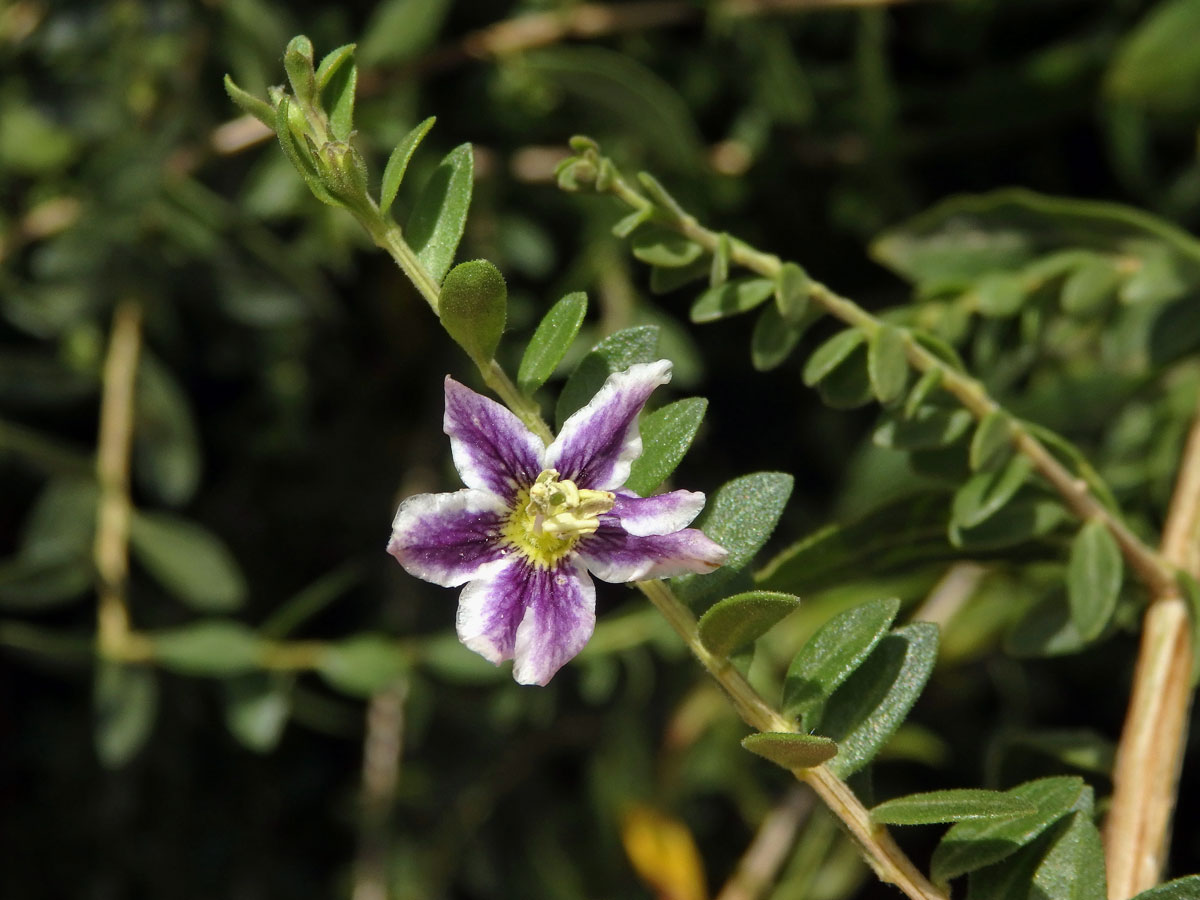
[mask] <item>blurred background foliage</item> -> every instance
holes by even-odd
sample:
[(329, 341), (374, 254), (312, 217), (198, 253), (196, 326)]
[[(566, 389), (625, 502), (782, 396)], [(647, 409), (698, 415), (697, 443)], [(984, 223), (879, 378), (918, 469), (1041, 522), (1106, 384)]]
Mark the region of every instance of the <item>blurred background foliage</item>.
[[(282, 48), (301, 31), (323, 50), (358, 41), (358, 144), (378, 172), (391, 145), (428, 114), (439, 121), (413, 164), (417, 184), (453, 145), (473, 143), (477, 188), (459, 258), (489, 257), (510, 280), (508, 365), (550, 302), (575, 289), (590, 293), (589, 340), (634, 324), (657, 324), (680, 391), (709, 397), (707, 425), (676, 481), (706, 492), (744, 472), (777, 468), (798, 478), (772, 548), (783, 548), (824, 523), (876, 516), (787, 572), (775, 564), (763, 581), (805, 595), (805, 606), (760, 643), (756, 665), (768, 680), (822, 621), (853, 603), (893, 594), (943, 624), (942, 659), (911, 720), (891, 742), (866, 796), (1081, 772), (1103, 793), (1136, 643), (1137, 596), (1126, 597), (1102, 645), (1075, 656), (1009, 629), (1060, 580), (1065, 534), (1052, 522), (1020, 546), (1025, 564), (988, 563), (986, 541), (964, 553), (985, 563), (951, 612), (920, 606), (956, 556), (944, 538), (945, 511), (885, 505), (931, 485), (913, 476), (908, 454), (873, 443), (879, 413), (830, 411), (801, 382), (795, 360), (765, 374), (750, 366), (751, 322), (692, 327), (684, 291), (652, 297), (646, 272), (608, 231), (621, 212), (608, 201), (559, 193), (552, 174), (572, 133), (592, 133), (625, 168), (650, 168), (703, 222), (792, 260), (873, 311), (899, 306), (956, 345), (991, 389), (1022, 414), (1083, 446), (1136, 522), (1158, 526), (1199, 384), (1200, 317), (1194, 310), (1200, 253), (1186, 231), (1200, 223), (1200, 64), (1196, 0), (937, 0), (843, 8), (835, 0), (477, 3), (419, 0), (329, 4), (267, 0), (11, 0), (0, 9), (0, 645), (6, 897), (365, 897), (380, 882), (396, 897), (651, 897), (667, 870), (702, 897), (693, 842), (714, 895), (770, 810), (801, 829), (773, 897), (885, 896), (829, 819), (737, 745), (745, 729), (656, 615), (624, 587), (603, 588), (596, 640), (545, 689), (520, 688), (454, 641), (452, 593), (407, 578), (382, 550), (398, 497), (457, 485), (440, 430), (442, 375), (471, 373), (410, 286), (345, 213), (319, 204), (256, 123), (240, 118), (220, 85), (226, 71), (255, 95), (283, 79)], [(115, 307), (136, 302), (146, 318), (134, 431), (131, 617), (138, 628), (166, 635), (155, 668), (96, 665), (92, 550), (101, 369)], [(1140, 281), (1094, 269), (1061, 310), (1014, 300), (1003, 277), (1061, 250), (1102, 253), (1138, 247)], [(315, 655), (265, 673), (229, 657), (254, 636), (302, 639)], [(1174, 856), (1179, 866), (1200, 857), (1197, 779), (1185, 769)], [(935, 202), (1005, 186), (1133, 205), (1154, 215), (1011, 193)], [(920, 861), (937, 836), (922, 828), (901, 837)], [(864, 535), (886, 544), (864, 561)]]

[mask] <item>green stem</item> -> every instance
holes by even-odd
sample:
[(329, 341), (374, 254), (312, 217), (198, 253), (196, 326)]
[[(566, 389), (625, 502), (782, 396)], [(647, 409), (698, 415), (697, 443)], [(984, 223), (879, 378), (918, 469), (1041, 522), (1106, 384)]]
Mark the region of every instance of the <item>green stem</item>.
[[(1081, 520), (1097, 519), (1104, 523), (1118, 544), (1131, 567), (1155, 596), (1175, 590), (1175, 570), (1162, 555), (1137, 537), (1126, 524), (1094, 495), (1086, 481), (1067, 469), (1027, 427), (1014, 418), (1011, 427), (1011, 440), (1016, 450), (1031, 460), (1035, 469), (1060, 495)], [(919, 343), (909, 332), (904, 331), (906, 356), (913, 368), (921, 372), (938, 371), (941, 386), (978, 419), (1001, 408), (979, 381), (950, 366)], [(720, 238), (718, 233), (706, 228), (674, 203), (664, 207), (641, 194), (614, 170), (605, 188), (626, 204), (638, 210), (652, 210), (652, 220), (681, 234), (712, 253), (716, 251)], [(809, 290), (810, 299), (831, 315), (872, 337), (884, 323), (847, 298), (840, 296), (823, 284), (813, 281)], [(731, 243), (731, 260), (767, 278), (777, 278), (783, 263), (778, 257), (760, 251), (735, 238)]]
[[(947, 895), (930, 883), (920, 871), (895, 843), (887, 829), (872, 822), (869, 812), (845, 783), (823, 765), (791, 770), (797, 779), (810, 785), (841, 821), (880, 880), (895, 885), (912, 900), (947, 900)], [(694, 616), (663, 581), (638, 582), (637, 586), (666, 619), (709, 673), (723, 688), (746, 723), (760, 732), (798, 732), (797, 724), (774, 709), (725, 658), (710, 653), (700, 640)]]
[[(361, 214), (356, 217), (380, 247), (386, 250), (428, 303), (436, 315), (439, 309), (440, 288), (404, 239), (400, 227), (387, 221), (371, 203), (374, 217)], [(494, 359), (484, 361), (474, 360), (484, 382), (523, 423), (547, 445), (553, 440), (553, 434), (543, 420), (536, 402), (522, 394), (498, 363)]]

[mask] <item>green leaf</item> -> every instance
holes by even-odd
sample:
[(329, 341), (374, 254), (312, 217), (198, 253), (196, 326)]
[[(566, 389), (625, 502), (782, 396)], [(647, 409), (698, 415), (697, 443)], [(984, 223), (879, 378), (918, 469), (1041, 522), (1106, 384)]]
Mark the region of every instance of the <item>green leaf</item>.
[(690, 603), (698, 603), (721, 592), (753, 558), (771, 535), (790, 495), (794, 482), (792, 476), (784, 473), (762, 472), (739, 477), (723, 485), (709, 501), (698, 526), (708, 537), (726, 549), (729, 554), (726, 564), (715, 572), (704, 576), (687, 575), (672, 580), (680, 594)]
[(134, 555), (150, 574), (172, 594), (196, 610), (209, 612), (234, 610), (243, 603), (247, 590), (241, 571), (230, 552), (219, 538), (198, 524), (170, 514), (135, 512), (132, 519), (130, 537)]
[(902, 450), (914, 450), (944, 447), (955, 443), (968, 431), (973, 421), (971, 414), (966, 409), (925, 405), (920, 407), (907, 417), (893, 415), (885, 417), (872, 436), (873, 442), (880, 447)]
[(903, 721), (919, 696), (932, 671), (937, 657), (938, 627), (929, 623), (915, 623), (893, 631), (881, 640), (867, 658), (827, 701), (818, 728), (838, 743), (838, 756), (830, 765), (830, 770), (843, 779), (857, 772), (870, 762)]
[(943, 562), (952, 557), (945, 543), (945, 518), (946, 494), (939, 489), (905, 496), (848, 522), (828, 525), (783, 550), (764, 565), (756, 575), (758, 586), (795, 593), (803, 596), (847, 584), (867, 576), (899, 572), (912, 573), (928, 563)]
[(807, 734), (762, 732), (749, 735), (740, 742), (744, 748), (788, 770), (817, 766), (835, 757), (839, 750), (836, 743), (825, 737)]
[(899, 399), (907, 387), (909, 372), (906, 350), (907, 338), (902, 330), (883, 323), (870, 339), (868, 347), (867, 369), (873, 393), (882, 405), (888, 405)]
[(163, 666), (186, 675), (226, 678), (254, 670), (259, 663), (260, 649), (258, 637), (254, 631), (240, 622), (222, 619), (210, 619), (173, 629), (155, 632), (151, 637), (154, 656)]
[(425, 184), (415, 203), (405, 229), (405, 237), (421, 263), (435, 282), (440, 283), (453, 262), (456, 251), (464, 230), (473, 188), (473, 156), (470, 144), (461, 144), (447, 154)]
[(352, 696), (369, 697), (391, 687), (404, 676), (408, 668), (408, 662), (394, 639), (375, 634), (362, 634), (348, 640), (329, 646), (321, 656), (317, 670), (323, 679), (332, 687)]
[(1200, 874), (1182, 877), (1139, 893), (1133, 900), (1200, 900)]
[(317, 66), (315, 74), (317, 87), (322, 90), (331, 83), (332, 78), (349, 62), (353, 61), (356, 44), (350, 43), (339, 46), (325, 55)]
[(362, 31), (364, 38), (360, 46), (359, 56), (366, 67), (395, 66), (408, 61), (424, 50), (432, 47), (450, 6), (449, 0), (386, 0), (375, 5)]
[(271, 752), (278, 744), (291, 711), (291, 689), (293, 680), (290, 675), (255, 672), (227, 679), (224, 683), (226, 703), (225, 708), (225, 722), (231, 733), (247, 748), (260, 753)]
[(97, 666), (94, 688), (94, 742), (100, 762), (107, 768), (114, 769), (125, 765), (136, 755), (150, 735), (157, 710), (158, 688), (155, 672), (147, 668), (130, 666), (114, 662), (102, 661)]
[(383, 172), (380, 191), (380, 214), (386, 216), (395, 200), (411, 159), (417, 148), (436, 122), (436, 118), (432, 116), (425, 119), (406, 134), (395, 147), (390, 155)]
[(694, 303), (690, 312), (691, 321), (695, 323), (706, 323), (746, 312), (760, 305), (774, 293), (774, 284), (770, 279), (757, 278), (728, 282), (708, 289)]
[(685, 266), (677, 267), (651, 267), (649, 283), (651, 292), (655, 294), (663, 294), (672, 292), (694, 281), (701, 279), (709, 272), (710, 266), (702, 257)]
[(1036, 805), (1010, 793), (979, 789), (950, 789), (910, 795), (894, 799), (875, 806), (870, 811), (871, 819), (877, 823), (893, 825), (913, 825), (947, 823), (961, 821), (1007, 819), (1037, 813)]
[(610, 231), (616, 237), (620, 239), (626, 239), (638, 228), (649, 220), (653, 215), (653, 207), (646, 206), (637, 209), (623, 217), (613, 225)]
[(984, 317), (1003, 318), (1015, 315), (1024, 303), (1026, 295), (1024, 281), (1020, 275), (1008, 273), (989, 273), (981, 278), (975, 285), (976, 304), (979, 311)]
[(1032, 895), (1047, 900), (1104, 900), (1107, 896), (1103, 844), (1090, 812), (1081, 810), (1074, 813), (1065, 830), (1057, 839), (1034, 873)]
[(824, 380), (864, 343), (866, 337), (860, 330), (851, 328), (842, 331), (830, 338), (815, 350), (806, 363), (803, 373), (804, 384), (812, 387)]
[(980, 524), (967, 529), (951, 522), (948, 537), (952, 545), (967, 552), (986, 550), (992, 551), (1013, 546), (1051, 534), (1072, 517), (1057, 501), (1036, 497), (1018, 497)]
[(1006, 651), (1017, 657), (1045, 657), (1071, 654), (1081, 651), (1088, 644), (1071, 617), (1067, 601), (1061, 591), (1055, 591), (1043, 597), (1026, 610), (1005, 638), (1004, 645)]
[(1068, 601), (1072, 619), (1082, 638), (1086, 641), (1094, 640), (1106, 627), (1115, 611), (1124, 573), (1123, 559), (1120, 548), (1104, 523), (1097, 519), (1091, 519), (1081, 527), (1071, 546), (1066, 580)]
[(710, 287), (715, 288), (721, 286), (728, 280), (729, 274), (731, 250), (731, 242), (728, 234), (723, 232), (718, 237), (717, 244), (712, 256), (709, 277)]
[(22, 563), (39, 564), (90, 560), (95, 527), (98, 489), (94, 479), (89, 477), (60, 476), (49, 481), (25, 519), (21, 531), (19, 558)]
[(788, 669), (783, 690), (782, 711), (785, 717), (792, 719), (805, 719), (805, 727), (815, 727), (821, 708), (833, 693), (870, 655), (887, 633), (901, 606), (897, 599), (880, 599), (856, 606), (832, 618), (813, 634), (793, 659)]
[(685, 398), (642, 416), (639, 426), (643, 444), (643, 452), (632, 464), (625, 488), (643, 497), (650, 496), (675, 470), (692, 444), (707, 409), (708, 401), (703, 398)]
[[(348, 142), (353, 132), (353, 120), (356, 96), (357, 80), (357, 67), (353, 61), (351, 44), (351, 53), (340, 56), (337, 64), (326, 71), (322, 93), (325, 107), (328, 112), (330, 132), (335, 139)], [(318, 84), (322, 82), (321, 74), (318, 74)], [(340, 48), (334, 54), (346, 49)]]
[(226, 74), (224, 78), (225, 90), (233, 102), (245, 113), (254, 117), (273, 130), (276, 122), (275, 111), (270, 104), (242, 89), (234, 82), (230, 75)]
[(518, 385), (526, 395), (530, 395), (549, 379), (576, 337), (587, 311), (587, 298), (585, 292), (574, 292), (563, 297), (544, 316), (535, 331), (522, 357), (518, 371)]
[(710, 652), (719, 657), (727, 657), (733, 652), (751, 644), (799, 606), (800, 598), (790, 594), (757, 590), (734, 595), (717, 602), (705, 612), (698, 622), (698, 635), (701, 642)]
[(1200, 32), (1200, 7), (1192, 0), (1169, 0), (1153, 5), (1131, 33), (1124, 39), (1107, 73), (1105, 88), (1110, 98), (1157, 115), (1185, 117), (1191, 121), (1200, 111), (1200, 61), (1195, 52), (1194, 36)]
[[(984, 194), (953, 197), (882, 235), (872, 246), (872, 256), (919, 286), (924, 294), (967, 289), (983, 276), (1001, 270), (1011, 271), (1056, 251), (1085, 249), (1100, 253), (1134, 257), (1146, 269), (1157, 246), (1183, 284), (1196, 284), (1200, 274), (1200, 242), (1171, 223), (1141, 211), (1116, 204), (1047, 196), (1020, 189), (1006, 189)], [(1131, 287), (1127, 280), (1123, 294)], [(1176, 0), (1183, 5), (1191, 0)]]
[(934, 880), (940, 883), (1001, 861), (1034, 840), (1053, 824), (1084, 803), (1090, 790), (1078, 776), (1063, 776), (1028, 782), (1011, 789), (1007, 793), (1035, 807), (1036, 812), (1006, 820), (966, 821), (954, 825), (946, 834), (935, 850), (932, 858), (931, 873)]
[(180, 505), (193, 498), (200, 482), (201, 457), (198, 433), (188, 397), (166, 367), (152, 355), (144, 354), (139, 364), (136, 388), (136, 423), (134, 433), (134, 476), (139, 486), (167, 504)]
[(560, 394), (556, 407), (556, 421), (559, 430), (570, 415), (590, 401), (611, 374), (626, 369), (634, 364), (651, 362), (657, 359), (659, 335), (659, 327), (646, 325), (622, 330), (608, 336), (598, 343), (580, 362), (567, 380)]
[(809, 311), (812, 282), (805, 270), (794, 262), (784, 262), (780, 268), (775, 285), (775, 303), (777, 310), (784, 321), (795, 323), (807, 320)]
[(922, 374), (906, 399), (903, 409), (904, 418), (910, 418), (921, 408), (925, 406), (933, 391), (940, 386), (943, 376), (942, 368), (931, 368)]
[(1003, 463), (1012, 451), (1012, 431), (1013, 425), (1011, 417), (1001, 409), (993, 409), (980, 420), (971, 441), (968, 457), (971, 469), (975, 471), (994, 468)]
[(1007, 504), (1025, 482), (1033, 469), (1032, 462), (1022, 454), (1013, 457), (1005, 466), (994, 471), (977, 473), (955, 493), (952, 509), (953, 522), (963, 528), (970, 528), (984, 522)]
[(314, 67), (314, 50), (310, 39), (303, 35), (297, 35), (290, 40), (285, 50), (284, 59), (285, 68), (293, 94), (300, 102), (302, 107), (309, 108), (315, 104), (316, 96), (316, 85)]
[(1084, 317), (1095, 315), (1103, 311), (1115, 297), (1123, 278), (1121, 271), (1112, 259), (1104, 256), (1095, 256), (1077, 267), (1065, 280), (1060, 295), (1060, 302), (1064, 311), (1073, 316)]
[(450, 270), (442, 283), (438, 308), (438, 314), (444, 328), (479, 366), (484, 367), (493, 359), (505, 326), (507, 314), (507, 289), (503, 276), (495, 265), (486, 260), (480, 259), (461, 263)]
[(854, 349), (848, 357), (824, 377), (816, 386), (823, 403), (834, 409), (853, 409), (870, 403), (874, 397), (867, 369), (867, 349), (863, 344)]
[(676, 268), (687, 266), (701, 258), (703, 247), (674, 232), (660, 227), (651, 228), (647, 227), (636, 232), (632, 240), (632, 254), (641, 261), (657, 267)]
[(85, 558), (32, 561), (19, 556), (0, 563), (0, 608), (12, 611), (31, 611), (47, 609), (75, 600), (92, 589), (94, 572), (91, 561)]
[(810, 326), (821, 318), (822, 311), (814, 305), (795, 321), (785, 318), (775, 306), (768, 306), (758, 315), (751, 339), (751, 361), (756, 371), (770, 371), (785, 361)]

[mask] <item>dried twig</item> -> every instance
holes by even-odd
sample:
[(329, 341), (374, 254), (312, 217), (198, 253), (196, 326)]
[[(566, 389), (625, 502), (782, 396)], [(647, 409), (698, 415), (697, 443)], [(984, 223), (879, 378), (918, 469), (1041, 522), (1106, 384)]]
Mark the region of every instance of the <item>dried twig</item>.
[[(1106, 851), (1110, 900), (1125, 900), (1159, 883), (1165, 863), (1179, 776), (1186, 741), (1188, 712), (1191, 703), (1192, 625), (1186, 600), (1177, 589), (1158, 592), (1146, 611), (1130, 703), (1118, 747), (1114, 773), (1114, 795), (1106, 826)], [(1161, 545), (1162, 556), (1181, 571), (1200, 576), (1200, 414), (1198, 410), (1184, 451)]]
[(135, 411), (135, 381), (141, 342), (142, 309), (136, 301), (127, 300), (119, 303), (115, 309), (109, 346), (104, 366), (96, 472), (99, 488), (94, 555), (98, 584), (98, 647), (101, 654), (115, 658), (128, 656), (126, 646), (131, 634), (126, 594), (129, 566), (128, 545), (132, 513), (130, 494), (130, 461)]
[(388, 823), (399, 780), (404, 728), (404, 706), (407, 690), (404, 682), (398, 682), (390, 688), (375, 695), (368, 705), (363, 759), (358, 851), (355, 867), (352, 900), (387, 900), (389, 895), (388, 882)]

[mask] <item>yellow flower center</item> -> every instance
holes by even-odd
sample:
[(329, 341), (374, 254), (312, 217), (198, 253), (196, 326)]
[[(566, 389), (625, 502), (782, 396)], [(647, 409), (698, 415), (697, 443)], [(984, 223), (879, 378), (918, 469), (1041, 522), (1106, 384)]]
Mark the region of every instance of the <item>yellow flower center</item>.
[(549, 567), (564, 557), (581, 536), (592, 533), (598, 528), (600, 515), (610, 510), (616, 500), (612, 492), (580, 489), (571, 480), (559, 480), (558, 470), (548, 469), (540, 473), (532, 486), (518, 494), (514, 507), (503, 529), (504, 538), (519, 549), (537, 565)]

